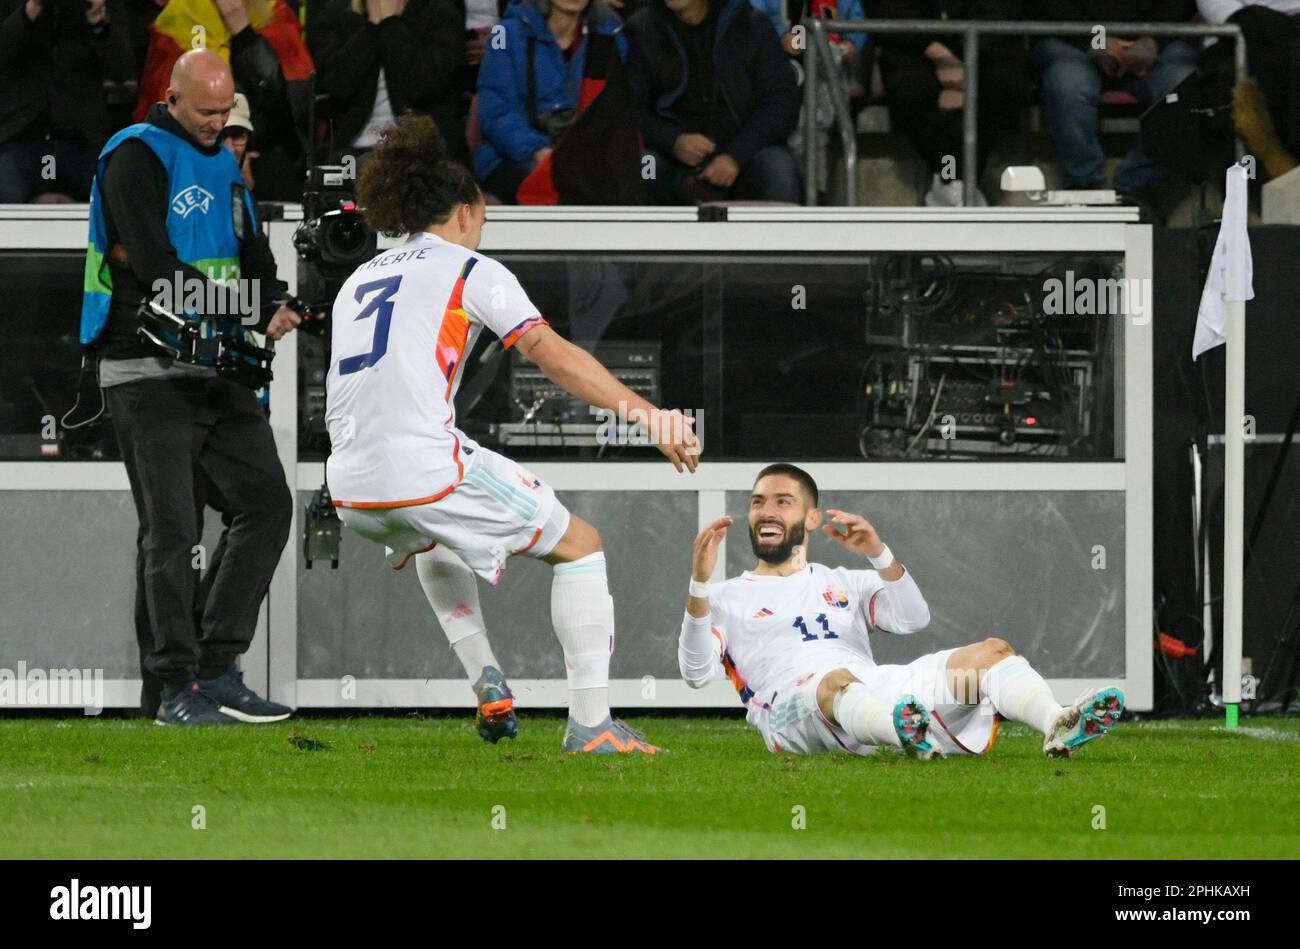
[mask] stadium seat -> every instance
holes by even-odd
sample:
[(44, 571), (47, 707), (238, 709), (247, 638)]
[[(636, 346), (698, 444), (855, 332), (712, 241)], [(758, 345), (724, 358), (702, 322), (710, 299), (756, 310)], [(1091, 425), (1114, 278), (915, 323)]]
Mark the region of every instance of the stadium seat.
[(1134, 96), (1121, 90), (1104, 91), (1101, 97), (1099, 125), (1101, 134), (1126, 133), (1137, 134), (1139, 130), (1139, 117), (1145, 109)]

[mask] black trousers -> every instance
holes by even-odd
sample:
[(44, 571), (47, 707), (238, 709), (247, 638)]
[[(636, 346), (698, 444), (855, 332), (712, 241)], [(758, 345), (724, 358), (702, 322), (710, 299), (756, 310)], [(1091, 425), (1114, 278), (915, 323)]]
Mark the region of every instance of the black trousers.
[[(941, 110), (937, 104), (941, 88), (933, 63), (918, 49), (907, 46), (900, 48), (886, 45), (879, 52), (881, 76), (886, 90), (892, 129), (908, 138), (923, 158), (931, 175), (943, 171), (946, 157), (952, 156), (956, 164), (956, 177), (964, 179), (961, 110)], [(1016, 44), (1000, 44), (989, 50), (981, 49), (978, 98), (977, 163), (982, 169), (992, 148), (1007, 136), (1018, 131), (1021, 109), (1033, 101), (1033, 82), (1026, 52)]]
[[(781, 143), (764, 146), (757, 151), (729, 188), (721, 188), (697, 178), (697, 170), (678, 161), (674, 155), (646, 149), (643, 154), (653, 157), (656, 174), (648, 181), (648, 191), (651, 203), (665, 205), (695, 204), (710, 201), (733, 200), (768, 200), (799, 204), (803, 202), (803, 182), (799, 163), (787, 146)], [(707, 165), (708, 157), (702, 164)]]
[[(292, 518), (292, 500), (268, 423), (254, 394), (244, 386), (217, 378), (144, 380), (105, 389), (138, 515), (136, 624), (147, 696), (151, 686), (178, 686), (191, 679), (216, 677), (246, 650), (254, 635), (258, 611), (286, 541)], [(205, 504), (221, 513), (224, 529), (217, 548), (205, 556), (199, 549)], [(198, 567), (206, 558), (207, 572), (201, 579)]]
[[(150, 615), (145, 577), (146, 522), (140, 518), (137, 537), (136, 588), (134, 618), (142, 681), (141, 710), (149, 717), (155, 716), (162, 697), (163, 681), (148, 668), (148, 660), (155, 648), (154, 633)], [(225, 554), (227, 533), (232, 519), (228, 512), (220, 511), (223, 524), (223, 532), (216, 548), (206, 557), (206, 570), (202, 572), (202, 577), (195, 585), (193, 607), (193, 620), (196, 633), (202, 629), (202, 619), (207, 599)], [(205, 509), (211, 495), (213, 507), (221, 503), (208, 479), (201, 468), (195, 468), (195, 519), (197, 536), (202, 537)]]

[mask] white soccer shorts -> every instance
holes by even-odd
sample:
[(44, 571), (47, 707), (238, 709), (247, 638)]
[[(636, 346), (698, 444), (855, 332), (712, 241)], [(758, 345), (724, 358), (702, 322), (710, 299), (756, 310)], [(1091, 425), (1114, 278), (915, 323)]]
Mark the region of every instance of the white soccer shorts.
[(413, 555), (430, 550), (437, 544), (444, 545), (491, 585), (499, 583), (509, 557), (518, 554), (539, 558), (551, 553), (569, 528), (570, 513), (557, 498), (552, 488), (511, 460), (482, 446), (473, 446), (462, 480), (453, 491), (436, 501), (414, 506), (381, 509), (344, 507), (337, 509), (342, 522), (360, 535), (387, 548), (386, 559), (396, 569), (402, 569)]
[(760, 731), (769, 750), (777, 753), (812, 754), (841, 751), (862, 755), (872, 754), (877, 746), (860, 744), (822, 714), (817, 702), (817, 688), (822, 679), (834, 669), (845, 668), (874, 692), (880, 700), (892, 706), (908, 694), (913, 695), (930, 710), (932, 722), (929, 735), (945, 754), (981, 754), (994, 744), (1000, 719), (986, 698), (976, 705), (960, 705), (952, 694), (946, 674), (947, 662), (954, 648), (923, 656), (905, 665), (875, 665), (868, 663), (840, 663), (801, 674), (773, 694), (752, 696), (748, 720)]

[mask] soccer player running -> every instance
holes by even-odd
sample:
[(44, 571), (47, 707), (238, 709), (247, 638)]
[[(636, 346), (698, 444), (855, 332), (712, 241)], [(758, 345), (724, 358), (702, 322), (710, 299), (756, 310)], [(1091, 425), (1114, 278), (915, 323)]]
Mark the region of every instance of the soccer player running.
[[(679, 666), (686, 682), (697, 689), (725, 671), (748, 708), (747, 721), (761, 733), (769, 751), (809, 754), (840, 750), (866, 755), (879, 746), (893, 746), (916, 758), (933, 758), (952, 753), (981, 754), (993, 745), (1000, 718), (1026, 723), (1044, 734), (1044, 753), (1050, 757), (1069, 757), (1076, 748), (1107, 733), (1122, 714), (1124, 697), (1115, 687), (1090, 690), (1071, 708), (1057, 705), (1044, 679), (1006, 642), (997, 638), (925, 655), (906, 665), (878, 665), (873, 661), (868, 632), (915, 633), (929, 624), (929, 609), (913, 578), (864, 517), (829, 508), (824, 526), (816, 484), (806, 472), (790, 464), (772, 464), (760, 471), (753, 487), (748, 516), (749, 534), (757, 566), (737, 577), (710, 586), (720, 544), (733, 520), (725, 516), (713, 522), (695, 539), (692, 578), (679, 644)], [(825, 535), (869, 562), (873, 569), (832, 568), (805, 560), (807, 536), (820, 526)]]
[(522, 554), (554, 565), (550, 615), (564, 653), (569, 692), (569, 718), (562, 749), (569, 752), (654, 754), (660, 750), (609, 714), (608, 672), (614, 637), (614, 613), (600, 536), (590, 524), (566, 511), (550, 486), (501, 455), (478, 445), (456, 427), (453, 399), (467, 358), (484, 326), (540, 367), (549, 379), (574, 395), (604, 409), (646, 412), (663, 453), (679, 471), (697, 467), (699, 443), (682, 412), (660, 410), (617, 381), (593, 356), (554, 333), (508, 268), (477, 251), (485, 218), (484, 198), (470, 172), (449, 159), (437, 127), (426, 117), (405, 116), (386, 131), (358, 177), (358, 199), (370, 226), (390, 235), (409, 234), (409, 240), (361, 265), (345, 282), (334, 304), (326, 418), (333, 449), (327, 463), (327, 481), (344, 525), (386, 548), (388, 562), (399, 570), (414, 555), (421, 585), (477, 693), (479, 733), (490, 742), (517, 732), (512, 693), (488, 644), (474, 574), (498, 584), (509, 556)]

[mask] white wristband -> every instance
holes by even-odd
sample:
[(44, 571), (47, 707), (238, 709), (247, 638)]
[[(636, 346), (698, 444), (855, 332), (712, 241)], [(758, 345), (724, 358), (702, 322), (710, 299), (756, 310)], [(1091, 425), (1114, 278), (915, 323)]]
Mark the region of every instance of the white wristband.
[(888, 545), (885, 545), (883, 550), (879, 556), (869, 556), (868, 559), (872, 565), (877, 570), (883, 570), (890, 566), (894, 561), (894, 556)]
[(709, 594), (709, 583), (700, 581), (692, 578), (689, 585), (689, 596), (699, 598), (708, 598)]

